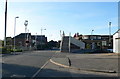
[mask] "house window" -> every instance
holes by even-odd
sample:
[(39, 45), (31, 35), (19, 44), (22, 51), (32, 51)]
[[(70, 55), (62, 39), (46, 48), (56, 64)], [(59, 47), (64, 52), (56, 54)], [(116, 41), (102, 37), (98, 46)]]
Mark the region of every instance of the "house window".
[(102, 46), (106, 46), (107, 45), (106, 41), (102, 41)]
[(101, 37), (97, 37), (97, 39), (101, 39)]
[(83, 39), (90, 39), (87, 37), (83, 37)]
[(90, 36), (90, 39), (96, 39), (96, 36)]

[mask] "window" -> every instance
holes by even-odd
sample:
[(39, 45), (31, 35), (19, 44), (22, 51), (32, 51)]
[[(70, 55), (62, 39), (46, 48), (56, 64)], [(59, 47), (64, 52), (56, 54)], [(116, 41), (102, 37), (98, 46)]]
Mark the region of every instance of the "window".
[(100, 35), (98, 38), (97, 36), (97, 39), (101, 39)]
[(90, 39), (86, 36), (84, 37), (82, 38), (84, 39)]
[(102, 41), (102, 46), (106, 46), (106, 41)]
[(96, 39), (96, 36), (90, 36), (90, 39)]

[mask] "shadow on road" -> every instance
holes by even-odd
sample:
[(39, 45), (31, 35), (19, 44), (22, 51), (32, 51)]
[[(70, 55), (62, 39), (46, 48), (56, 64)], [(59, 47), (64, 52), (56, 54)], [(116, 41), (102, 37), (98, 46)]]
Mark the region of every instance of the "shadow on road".
[(28, 66), (25, 66), (13, 64), (9, 64), (3, 63), (2, 66), (2, 77), (9, 77), (15, 75), (29, 77), (31, 77), (39, 68), (32, 67)]
[[(68, 71), (69, 72), (65, 71), (61, 71), (52, 69), (42, 69), (40, 73), (37, 74), (35, 78), (32, 79), (118, 79), (116, 78), (103, 76), (90, 74), (81, 74), (71, 73)], [(39, 68), (26, 66), (11, 64), (7, 64), (3, 63), (2, 66), (2, 76), (3, 78), (1, 79), (14, 79), (12, 78), (16, 79), (19, 78), (20, 79), (25, 78), (30, 79), (33, 75), (34, 74), (39, 70)], [(77, 77), (72, 77), (71, 74), (75, 76)], [(15, 78), (16, 76), (17, 78)]]

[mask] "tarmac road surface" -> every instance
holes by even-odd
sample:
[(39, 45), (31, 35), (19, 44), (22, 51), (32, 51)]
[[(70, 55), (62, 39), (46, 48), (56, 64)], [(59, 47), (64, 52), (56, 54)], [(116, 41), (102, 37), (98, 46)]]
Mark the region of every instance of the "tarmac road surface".
[(30, 51), (32, 52), (22, 53), (18, 55), (11, 55), (2, 57), (2, 77), (18, 77), (16, 76), (21, 77), (31, 77), (35, 75), (37, 71), (41, 69), (41, 67), (43, 67), (46, 63), (55, 53), (55, 50), (54, 52), (52, 51)]

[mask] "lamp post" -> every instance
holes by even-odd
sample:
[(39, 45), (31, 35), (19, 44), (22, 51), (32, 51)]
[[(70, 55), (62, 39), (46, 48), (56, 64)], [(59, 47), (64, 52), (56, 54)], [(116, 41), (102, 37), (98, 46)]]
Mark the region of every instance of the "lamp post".
[(14, 29), (14, 53), (15, 51), (15, 39), (16, 27), (16, 19), (20, 17), (17, 17), (19, 16), (15, 17)]
[(47, 29), (42, 29), (41, 27), (41, 50), (42, 48), (42, 31)]
[[(94, 49), (94, 42), (92, 41), (91, 45), (91, 48)], [(91, 41), (92, 39), (93, 40), (93, 31), (95, 30), (92, 30), (91, 33)]]
[(109, 22), (109, 46), (111, 46), (111, 22)]
[(25, 47), (26, 45), (26, 34), (27, 30), (28, 20), (25, 20), (24, 24), (25, 26)]
[(91, 35), (93, 35), (93, 31), (95, 30), (92, 30), (91, 33)]
[(37, 51), (37, 34), (36, 32), (35, 41), (35, 45)]
[(29, 31), (28, 29), (27, 36), (27, 40), (29, 40)]
[(42, 29), (41, 27), (41, 34), (42, 36), (42, 31), (47, 29)]
[(62, 49), (62, 38), (61, 29), (60, 31), (60, 35), (61, 39), (60, 46), (60, 52)]
[(93, 35), (92, 37), (93, 33), (94, 30), (92, 30), (91, 33), (91, 40), (93, 40)]

